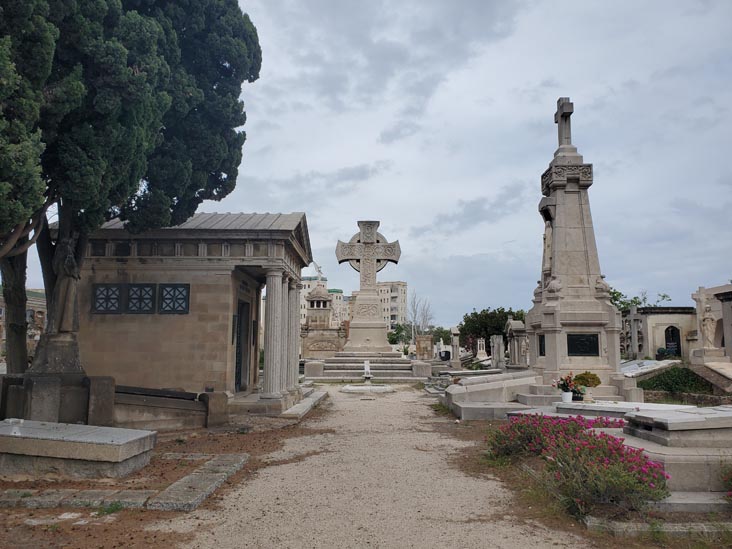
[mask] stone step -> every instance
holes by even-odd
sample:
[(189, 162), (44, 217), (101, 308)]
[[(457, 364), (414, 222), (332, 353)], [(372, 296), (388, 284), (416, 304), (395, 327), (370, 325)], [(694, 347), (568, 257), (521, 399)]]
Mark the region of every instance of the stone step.
[(362, 360), (382, 357), (391, 358), (399, 358), (403, 356), (403, 354), (397, 351), (388, 352), (368, 353), (350, 352), (344, 351), (342, 352), (337, 352), (334, 358), (352, 357), (356, 357)]
[(561, 395), (557, 394), (553, 395), (540, 395), (534, 394), (518, 393), (516, 396), (516, 400), (520, 403), (529, 407), (544, 406), (548, 406), (561, 401)]
[[(361, 375), (355, 376), (345, 376), (332, 375), (333, 373), (329, 372), (327, 376), (313, 378), (316, 383), (326, 382), (331, 383), (363, 383), (363, 378)], [(388, 382), (389, 384), (400, 383), (408, 383), (413, 384), (426, 381), (428, 378), (415, 377), (410, 374), (396, 377), (382, 377), (374, 376), (371, 382)]]
[[(617, 387), (610, 385), (603, 385), (589, 389), (592, 393), (593, 397), (606, 396), (615, 396), (619, 393)], [(559, 394), (559, 390), (551, 385), (532, 385), (530, 388), (530, 394), (539, 395), (555, 395)]]
[(725, 497), (725, 492), (683, 492), (677, 491), (671, 493), (669, 497), (659, 502), (652, 502), (649, 507), (652, 511), (671, 513), (725, 513), (729, 511), (730, 504)]
[[(410, 359), (396, 358), (380, 358), (376, 359), (369, 359), (369, 364), (372, 369), (381, 365), (403, 364), (410, 365), (411, 361)], [(352, 358), (345, 358), (333, 357), (324, 359), (323, 361), (326, 367), (331, 364), (346, 364), (356, 366), (363, 366), (365, 361), (364, 359)]]
[[(411, 368), (407, 369), (401, 368), (395, 368), (393, 369), (373, 370), (371, 371), (373, 378), (387, 378), (401, 376), (409, 376), (413, 374)], [(336, 377), (341, 376), (346, 376), (354, 378), (363, 379), (363, 370), (348, 369), (342, 368), (324, 369), (324, 376)], [(318, 378), (312, 378), (317, 380)]]
[(306, 387), (301, 386), (301, 391), (303, 398), (307, 398), (309, 396), (315, 391), (314, 387), (312, 387), (312, 381), (310, 386), (304, 386)]
[[(391, 371), (396, 370), (411, 371), (412, 367), (411, 363), (407, 363), (405, 364), (390, 364), (372, 365), (369, 369), (373, 372), (380, 371)], [(328, 371), (337, 370), (341, 370), (356, 371), (364, 373), (364, 368), (357, 364), (344, 364), (341, 363), (337, 364), (324, 364), (324, 370)]]

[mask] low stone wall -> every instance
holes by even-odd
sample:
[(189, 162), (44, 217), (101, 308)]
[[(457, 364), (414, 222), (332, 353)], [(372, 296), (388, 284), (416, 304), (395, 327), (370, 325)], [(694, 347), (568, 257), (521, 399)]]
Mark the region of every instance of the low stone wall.
[(696, 405), (704, 407), (709, 406), (728, 405), (732, 404), (732, 396), (722, 396), (694, 393), (674, 393), (666, 391), (660, 391), (644, 390), (645, 402), (653, 403), (666, 402), (669, 400), (679, 400), (684, 404)]

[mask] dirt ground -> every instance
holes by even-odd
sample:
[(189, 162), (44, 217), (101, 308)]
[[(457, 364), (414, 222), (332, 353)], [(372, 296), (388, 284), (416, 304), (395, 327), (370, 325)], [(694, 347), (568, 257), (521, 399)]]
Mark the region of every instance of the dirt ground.
[[(63, 509), (41, 510), (5, 509), (0, 517), (0, 547), (155, 548), (337, 547), (420, 548), (442, 547), (539, 548), (552, 547), (721, 547), (717, 544), (655, 540), (619, 540), (589, 533), (569, 516), (524, 473), (514, 467), (494, 468), (483, 461), (484, 439), (489, 422), (458, 422), (431, 409), (436, 400), (410, 387), (377, 397), (339, 393), (336, 386), (329, 386), (330, 399), (300, 424), (264, 418), (244, 418), (228, 429), (166, 434), (158, 445), (152, 465), (123, 482), (137, 482), (137, 487), (158, 486), (179, 475), (187, 465), (160, 459), (165, 452), (235, 453), (246, 452), (252, 456), (248, 464), (193, 513), (173, 513), (127, 510), (106, 514), (97, 510)], [(30, 483), (3, 483), (0, 487), (39, 487)]]

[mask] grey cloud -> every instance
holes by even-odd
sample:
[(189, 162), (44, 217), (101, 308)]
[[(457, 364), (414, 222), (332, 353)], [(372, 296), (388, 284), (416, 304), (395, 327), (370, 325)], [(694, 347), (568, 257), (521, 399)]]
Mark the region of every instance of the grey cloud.
[(420, 126), (414, 122), (410, 120), (401, 119), (394, 122), (394, 124), (382, 131), (379, 137), (379, 141), (385, 144), (389, 144), (413, 135), (419, 130)]
[(529, 186), (529, 182), (516, 182), (511, 185), (502, 187), (493, 199), (483, 196), (468, 200), (460, 200), (452, 213), (438, 215), (432, 224), (410, 228), (410, 236), (415, 237), (425, 233), (437, 230), (455, 232), (459, 232), (481, 223), (494, 222), (504, 218), (519, 210), (524, 205)]

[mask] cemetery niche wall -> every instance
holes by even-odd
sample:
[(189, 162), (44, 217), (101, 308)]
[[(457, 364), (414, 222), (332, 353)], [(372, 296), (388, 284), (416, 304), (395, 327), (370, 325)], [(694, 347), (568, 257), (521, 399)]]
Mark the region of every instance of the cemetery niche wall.
[[(247, 394), (260, 391), (261, 410), (254, 404), (251, 410), (272, 413), (286, 409), (298, 400), (299, 300), (301, 269), (313, 261), (305, 214), (231, 214), (199, 213), (180, 225), (135, 235), (126, 231), (122, 222), (114, 219), (91, 235), (79, 289), (80, 309), (79, 341), (82, 362), (89, 375), (114, 377), (118, 385), (199, 393), (228, 391)], [(261, 298), (264, 288), (267, 294), (264, 327), (264, 350), (257, 338)], [(264, 351), (264, 379), (259, 379), (259, 354)]]

